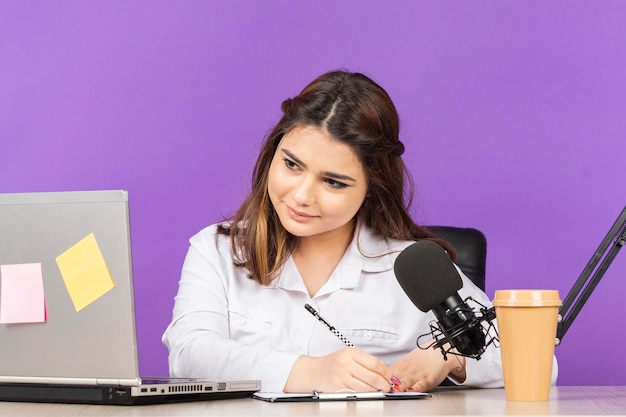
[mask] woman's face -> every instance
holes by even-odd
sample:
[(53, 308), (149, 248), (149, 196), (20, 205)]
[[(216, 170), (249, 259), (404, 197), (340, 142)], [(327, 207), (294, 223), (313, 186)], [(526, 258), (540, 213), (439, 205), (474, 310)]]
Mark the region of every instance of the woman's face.
[(295, 128), (283, 137), (270, 165), (268, 181), (268, 190), (269, 196), (282, 224), (288, 232), (299, 237), (306, 237), (348, 233), (352, 232), (352, 220), (363, 202), (367, 192), (368, 179), (364, 169), (357, 156), (350, 146), (335, 139), (326, 132), (315, 127), (305, 126)]

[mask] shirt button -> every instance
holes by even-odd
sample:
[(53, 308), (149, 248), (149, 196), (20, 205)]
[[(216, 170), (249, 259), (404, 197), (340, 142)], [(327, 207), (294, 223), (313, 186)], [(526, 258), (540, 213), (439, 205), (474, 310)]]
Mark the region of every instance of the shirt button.
[(371, 341), (373, 339), (373, 335), (372, 332), (368, 331), (364, 334), (364, 338), (369, 341)]
[(240, 325), (242, 325), (246, 324), (246, 317), (241, 316), (237, 319), (237, 323)]

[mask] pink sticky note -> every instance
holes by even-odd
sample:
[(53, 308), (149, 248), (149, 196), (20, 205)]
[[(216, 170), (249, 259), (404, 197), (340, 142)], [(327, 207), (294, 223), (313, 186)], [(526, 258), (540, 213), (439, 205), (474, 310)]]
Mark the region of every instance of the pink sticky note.
[(37, 323), (46, 321), (44, 289), (43, 284), (43, 273), (41, 263), (31, 263), (27, 264), (18, 264), (0, 265), (0, 323)]

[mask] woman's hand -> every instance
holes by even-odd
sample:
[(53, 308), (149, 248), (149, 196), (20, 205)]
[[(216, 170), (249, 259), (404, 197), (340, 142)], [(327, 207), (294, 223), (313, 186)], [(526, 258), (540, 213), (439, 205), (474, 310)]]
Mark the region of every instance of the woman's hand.
[(402, 383), (401, 388), (404, 390), (411, 390), (421, 392), (427, 392), (438, 386), (445, 378), (449, 376), (457, 382), (463, 382), (466, 376), (465, 371), (465, 357), (449, 354), (447, 362), (443, 357), (439, 349), (434, 349), (430, 348), (426, 349), (417, 348), (393, 364), (389, 367), (393, 374), (399, 378)]
[(313, 390), (333, 392), (343, 389), (348, 389), (360, 392), (380, 390), (389, 391), (391, 374), (390, 369), (379, 359), (356, 348), (344, 348), (344, 349), (322, 357), (300, 356), (292, 368), (284, 388), (284, 392), (305, 392), (309, 393)]

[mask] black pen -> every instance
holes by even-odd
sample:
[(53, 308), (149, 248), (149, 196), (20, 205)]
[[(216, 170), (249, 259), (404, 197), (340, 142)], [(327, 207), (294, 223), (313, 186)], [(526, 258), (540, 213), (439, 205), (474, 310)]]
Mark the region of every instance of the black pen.
[(333, 326), (331, 325), (325, 320), (319, 314), (312, 306), (307, 303), (304, 306), (306, 309), (308, 311), (322, 323), (336, 336), (347, 346), (354, 348), (356, 347), (344, 336)]

